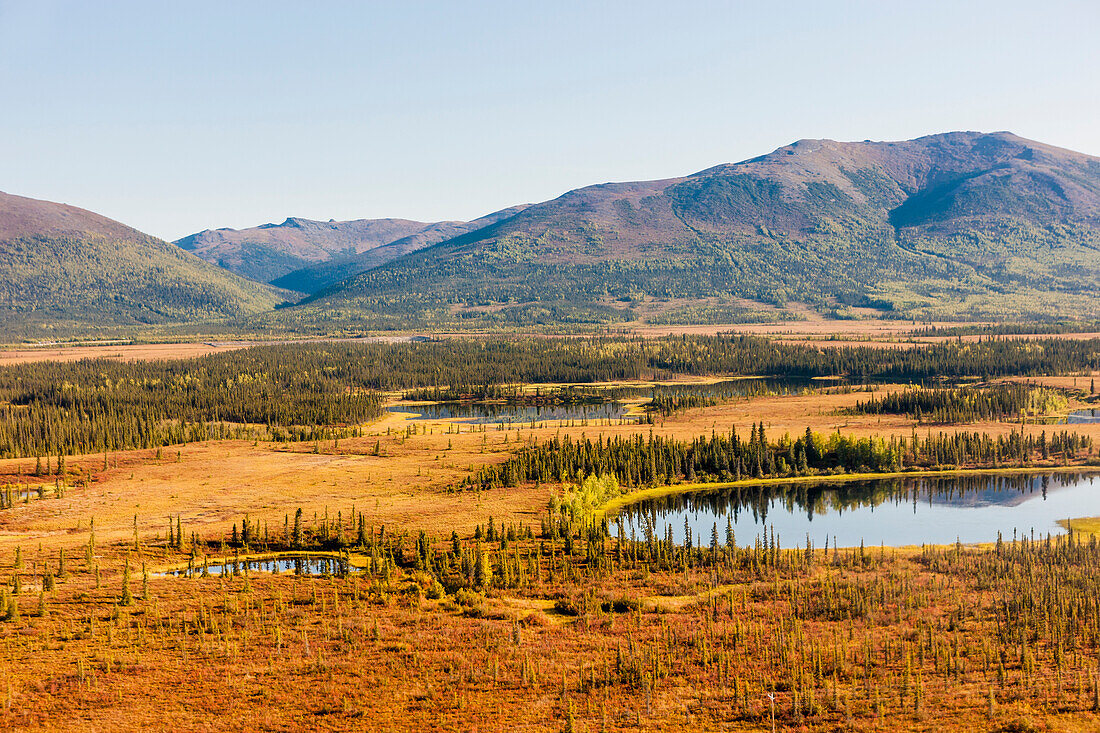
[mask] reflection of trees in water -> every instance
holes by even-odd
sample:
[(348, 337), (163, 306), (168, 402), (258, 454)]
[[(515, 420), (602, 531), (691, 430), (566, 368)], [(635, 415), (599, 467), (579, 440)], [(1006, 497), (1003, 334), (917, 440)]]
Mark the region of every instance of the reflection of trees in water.
[[(419, 413), (426, 419), (494, 419), (511, 417), (513, 422), (526, 422), (532, 420), (575, 419), (617, 419), (625, 416), (626, 408), (620, 400), (643, 398), (674, 401), (684, 407), (719, 403), (742, 397), (753, 397), (769, 394), (792, 394), (804, 390), (848, 384), (846, 380), (816, 380), (806, 377), (761, 377), (763, 378), (728, 380), (712, 383), (613, 387), (608, 389), (570, 392), (563, 397), (547, 394), (545, 403), (528, 403), (518, 395), (509, 396), (500, 402), (439, 400), (427, 405), (390, 407), (391, 411)], [(407, 397), (432, 399), (431, 391), (423, 394), (411, 393)]]
[[(703, 513), (719, 516), (731, 515), (734, 522), (743, 513), (750, 513), (755, 523), (764, 524), (769, 512), (779, 507), (792, 514), (802, 512), (809, 518), (887, 504), (918, 503), (957, 506), (961, 507), (992, 504), (1011, 505), (1037, 494), (1045, 499), (1053, 474), (897, 478), (831, 483), (801, 483), (742, 486), (680, 494), (645, 500), (625, 507), (619, 513), (623, 520), (648, 532), (657, 525), (658, 518), (673, 513)], [(1062, 479), (1073, 474), (1057, 474)]]
[(643, 397), (680, 397), (689, 395), (721, 401), (741, 397), (753, 397), (765, 394), (784, 394), (798, 393), (805, 389), (812, 389), (849, 384), (849, 380), (817, 380), (807, 377), (762, 377), (757, 378), (726, 380), (708, 383), (664, 384), (644, 386), (629, 386), (612, 388), (605, 391), (608, 396), (617, 399), (623, 399)]
[(516, 423), (551, 420), (619, 419), (626, 416), (627, 408), (618, 401), (600, 399), (588, 402), (532, 404), (469, 402), (443, 402), (413, 406), (399, 405), (388, 408), (393, 412), (407, 412), (421, 415), (420, 419), (461, 419), (473, 422), (511, 422)]
[[(297, 575), (346, 576), (350, 571), (359, 569), (351, 566), (347, 557), (328, 558), (324, 557), (318, 558), (307, 556), (266, 558), (257, 560), (235, 558), (228, 562), (206, 564), (205, 571), (211, 574), (237, 576), (243, 573), (254, 572), (264, 572), (269, 573), (292, 572)], [(193, 577), (203, 573), (203, 566), (176, 571), (169, 571), (168, 574), (180, 577)]]

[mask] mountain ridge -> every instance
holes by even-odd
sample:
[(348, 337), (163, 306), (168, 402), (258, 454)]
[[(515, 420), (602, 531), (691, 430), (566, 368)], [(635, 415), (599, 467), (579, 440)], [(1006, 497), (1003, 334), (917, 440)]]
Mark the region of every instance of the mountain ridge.
[(1010, 133), (951, 132), (902, 141), (845, 143), (829, 140), (802, 140), (745, 161), (716, 165), (685, 177), (587, 186), (530, 207), (500, 223), (423, 249), (317, 292), (302, 302), (301, 308), (362, 310), (390, 323), (394, 312), (431, 314), (426, 321), (444, 323), (456, 316), (505, 321), (502, 311), (514, 313), (517, 321), (559, 318), (568, 315), (586, 320), (630, 318), (616, 302), (637, 297), (673, 300), (748, 298), (773, 307), (799, 301), (829, 315), (853, 315), (852, 308), (872, 307), (888, 317), (950, 316), (1002, 318), (1021, 303), (1032, 316), (1054, 317), (1072, 292), (1088, 292), (1088, 310), (1100, 315), (1095, 296), (1100, 290), (1095, 246), (1100, 215), (1100, 159), (1018, 137)]
[(507, 218), (524, 209), (526, 205), (517, 205), (465, 222), (437, 222), (411, 234), (346, 257), (336, 258), (297, 269), (270, 281), (275, 286), (304, 293), (312, 293), (359, 273), (380, 266), (407, 254), (432, 245), (490, 225)]
[(402, 255), (481, 227), (524, 207), (519, 205), (469, 221), (450, 220), (431, 222), (392, 218), (319, 221), (298, 217), (288, 217), (280, 224), (270, 223), (243, 229), (208, 229), (174, 241), (176, 245), (212, 263), (248, 278), (286, 289), (309, 293), (343, 278), (385, 263)]
[(244, 229), (221, 228), (204, 230), (175, 241), (176, 245), (207, 261), (243, 276), (262, 282), (268, 282), (294, 270), (329, 261), (335, 257), (350, 256), (427, 229), (432, 223), (395, 218), (361, 219), (337, 222), (314, 220), (298, 217), (288, 217), (280, 224), (270, 223)]
[[(906, 141), (848, 142), (807, 138), (736, 163), (723, 163), (679, 178), (605, 183), (574, 189), (548, 201), (511, 207), (470, 222), (421, 222), (393, 219), (323, 222), (295, 217), (249, 230), (275, 236), (286, 258), (276, 285), (310, 294), (298, 303), (286, 303), (288, 292), (232, 274), (190, 253), (109, 218), (68, 205), (0, 193), (0, 305), (6, 329), (96, 328), (227, 320), (247, 329), (309, 330), (598, 325), (635, 321), (666, 324), (723, 323), (803, 317), (810, 310), (832, 318), (865, 317), (960, 320), (1100, 319), (1100, 158), (1001, 133), (941, 133)], [(205, 241), (228, 242), (239, 257), (248, 254), (229, 236), (246, 230), (205, 230)], [(311, 257), (322, 259), (289, 271), (287, 266)]]

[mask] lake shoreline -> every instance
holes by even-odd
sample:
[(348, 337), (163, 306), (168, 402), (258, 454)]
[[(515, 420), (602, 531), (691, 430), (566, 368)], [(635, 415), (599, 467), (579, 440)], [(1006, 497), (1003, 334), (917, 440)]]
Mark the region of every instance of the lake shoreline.
[(1077, 464), (1066, 466), (1040, 466), (985, 468), (964, 468), (958, 469), (855, 473), (803, 476), (755, 478), (729, 482), (689, 483), (652, 487), (620, 495), (596, 507), (591, 517), (596, 522), (612, 516), (629, 506), (643, 501), (671, 496), (732, 488), (746, 488), (793, 484), (844, 483), (859, 481), (913, 477), (915, 478), (965, 476), (1031, 475), (1047, 473), (1068, 474), (1073, 473), (1100, 474), (1100, 465)]

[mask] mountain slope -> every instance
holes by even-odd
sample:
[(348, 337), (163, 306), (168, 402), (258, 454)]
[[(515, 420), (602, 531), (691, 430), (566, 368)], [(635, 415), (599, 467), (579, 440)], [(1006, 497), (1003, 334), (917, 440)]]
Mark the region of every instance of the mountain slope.
[(455, 221), (423, 222), (400, 219), (370, 219), (324, 222), (292, 217), (279, 224), (268, 224), (241, 230), (228, 229), (208, 230), (177, 240), (175, 244), (207, 261), (248, 278), (299, 292), (311, 293), (347, 277), (388, 262), (407, 253), (455, 237), (499, 220), (524, 207), (518, 206), (469, 222)]
[(534, 206), (496, 224), (405, 256), (319, 293), (302, 304), (300, 312), (362, 314), (368, 322), (443, 322), (465, 319), (505, 322), (610, 321), (635, 317), (642, 311), (682, 312), (687, 321), (702, 302), (735, 309), (746, 299), (779, 312), (795, 301), (829, 314), (849, 315), (853, 308), (872, 308), (884, 315), (911, 317), (1055, 317), (1072, 304), (1074, 315), (1100, 314), (1100, 159), (1001, 133), (958, 132), (896, 142), (804, 140), (742, 163), (720, 165), (680, 179), (590, 186)]
[(0, 321), (6, 333), (45, 331), (81, 324), (94, 328), (106, 326), (169, 323), (245, 316), (271, 309), (282, 300), (272, 288), (248, 281), (207, 263), (162, 240), (151, 237), (111, 219), (75, 207), (0, 193)]
[(206, 230), (175, 241), (176, 245), (212, 263), (253, 280), (269, 282), (294, 270), (334, 259), (343, 259), (395, 240), (416, 234), (437, 225), (401, 219), (370, 219), (339, 222), (326, 222), (290, 217), (281, 224), (268, 224), (240, 230), (228, 229)]
[(525, 206), (521, 205), (496, 212), (468, 222), (440, 222), (429, 225), (413, 233), (347, 257), (335, 257), (328, 261), (300, 268), (270, 281), (275, 286), (303, 293), (314, 293), (347, 278), (397, 259), (404, 255), (479, 229), (510, 217), (523, 210)]

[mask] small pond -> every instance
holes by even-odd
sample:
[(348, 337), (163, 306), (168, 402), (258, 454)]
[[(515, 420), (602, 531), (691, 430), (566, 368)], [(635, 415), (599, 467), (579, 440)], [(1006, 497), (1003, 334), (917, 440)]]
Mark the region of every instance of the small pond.
[(628, 406), (616, 401), (599, 403), (578, 403), (539, 405), (520, 405), (496, 403), (471, 403), (445, 402), (415, 405), (393, 405), (388, 408), (391, 412), (415, 414), (414, 420), (445, 420), (475, 424), (525, 424), (548, 421), (554, 422), (571, 421), (638, 420), (638, 415), (627, 416)]
[(690, 529), (694, 544), (709, 544), (715, 524), (722, 542), (729, 521), (739, 546), (751, 546), (762, 533), (775, 531), (784, 547), (805, 546), (807, 534), (816, 548), (831, 545), (847, 546), (906, 545), (995, 542), (999, 531), (1007, 542), (1016, 536), (1041, 536), (1064, 533), (1057, 520), (1100, 515), (1100, 474), (1049, 473), (1045, 474), (897, 478), (833, 483), (800, 483), (707, 490), (639, 502), (625, 508), (609, 520), (614, 534), (616, 519), (621, 520), (625, 536), (644, 540), (649, 534), (663, 540), (670, 531), (675, 542), (683, 543), (686, 529)]
[(25, 486), (9, 486), (0, 488), (0, 506), (8, 505), (10, 499), (10, 505), (25, 503), (47, 498), (56, 498), (57, 495), (55, 489), (52, 485), (42, 485), (41, 490), (37, 486), (29, 488)]
[(843, 379), (779, 378), (746, 378), (725, 380), (709, 383), (683, 383), (591, 389), (588, 400), (553, 404), (531, 405), (476, 402), (438, 402), (414, 405), (406, 404), (391, 405), (390, 412), (414, 414), (413, 420), (444, 420), (477, 424), (528, 424), (532, 422), (637, 421), (644, 415), (628, 414), (629, 408), (623, 400), (693, 398), (682, 406), (696, 406), (718, 403), (738, 398), (774, 394), (789, 394), (847, 384)]
[[(333, 557), (277, 556), (272, 558), (244, 560), (211, 563), (206, 566), (209, 575), (237, 575), (243, 573), (291, 573), (299, 575), (338, 575), (361, 570)], [(191, 570), (185, 568), (160, 574), (165, 576), (186, 577), (202, 575), (203, 567), (200, 563)]]
[(1100, 409), (1083, 409), (1070, 412), (1066, 418), (1064, 423), (1071, 424), (1083, 424), (1100, 422)]
[(797, 394), (805, 391), (847, 386), (858, 388), (872, 383), (857, 382), (838, 377), (817, 378), (803, 377), (743, 377), (704, 383), (671, 383), (643, 386), (632, 386), (618, 387), (607, 390), (609, 395), (618, 398), (692, 395), (721, 402), (743, 397), (754, 397), (771, 394), (780, 395)]

